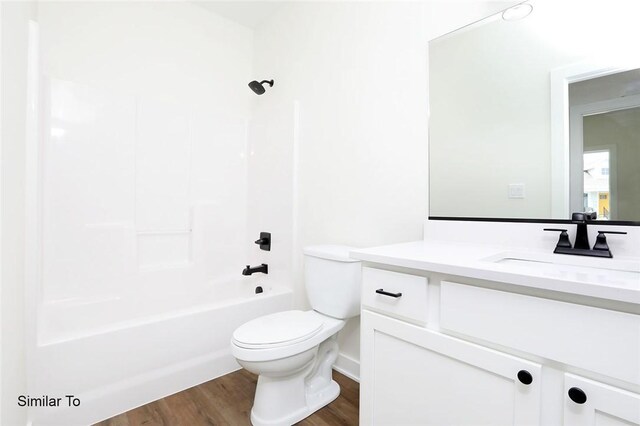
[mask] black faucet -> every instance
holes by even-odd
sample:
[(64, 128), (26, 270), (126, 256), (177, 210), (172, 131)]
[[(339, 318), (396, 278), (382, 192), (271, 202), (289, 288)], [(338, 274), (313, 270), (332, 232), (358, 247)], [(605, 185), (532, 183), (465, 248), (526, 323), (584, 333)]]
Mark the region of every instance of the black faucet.
[(254, 273), (261, 273), (268, 274), (268, 265), (266, 264), (261, 264), (261, 266), (253, 267), (249, 265), (247, 265), (245, 269), (242, 271), (242, 275), (249, 276), (253, 274)]
[(592, 250), (590, 247), (587, 226), (589, 222), (597, 219), (597, 213), (593, 212), (589, 213), (573, 213), (571, 221), (577, 225), (575, 243), (573, 247), (572, 246), (566, 229), (545, 228), (544, 231), (555, 231), (560, 232), (560, 236), (554, 251), (557, 254), (566, 254), (586, 256), (613, 258), (613, 256), (608, 246), (605, 234), (626, 234), (626, 232), (612, 231), (598, 231), (598, 236)]

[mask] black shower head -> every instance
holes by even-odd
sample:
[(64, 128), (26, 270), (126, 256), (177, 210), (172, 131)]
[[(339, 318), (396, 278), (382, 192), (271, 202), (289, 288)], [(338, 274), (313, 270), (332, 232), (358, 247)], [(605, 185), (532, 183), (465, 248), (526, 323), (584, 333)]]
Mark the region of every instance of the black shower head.
[(264, 80), (260, 82), (256, 81), (251, 81), (248, 85), (256, 94), (261, 95), (265, 93), (265, 89), (263, 85), (264, 83), (268, 83), (271, 88), (274, 84), (274, 80)]

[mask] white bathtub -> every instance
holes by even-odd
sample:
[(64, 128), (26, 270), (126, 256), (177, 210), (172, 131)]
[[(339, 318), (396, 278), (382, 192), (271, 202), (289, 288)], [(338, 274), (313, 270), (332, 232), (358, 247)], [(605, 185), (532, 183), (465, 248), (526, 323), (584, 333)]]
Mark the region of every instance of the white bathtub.
[[(83, 425), (93, 423), (230, 372), (239, 368), (231, 354), (229, 345), (232, 331), (243, 323), (259, 316), (292, 308), (291, 289), (274, 285), (265, 285), (250, 279), (242, 281), (184, 287), (170, 292), (165, 289), (156, 293), (138, 290), (116, 297), (104, 297), (91, 300), (65, 300), (43, 305), (39, 313), (38, 344), (33, 355), (30, 389), (32, 397), (62, 397), (63, 407), (34, 408), (29, 411), (33, 425)], [(64, 395), (74, 394), (81, 402), (79, 407), (66, 407)], [(264, 293), (255, 294), (256, 285), (263, 285)]]

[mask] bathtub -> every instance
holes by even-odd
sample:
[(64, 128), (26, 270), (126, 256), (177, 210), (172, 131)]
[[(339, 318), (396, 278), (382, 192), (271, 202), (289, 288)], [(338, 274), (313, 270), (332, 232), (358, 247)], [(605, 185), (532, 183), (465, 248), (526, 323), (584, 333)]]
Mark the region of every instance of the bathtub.
[[(35, 371), (31, 371), (30, 397), (62, 397), (62, 407), (30, 408), (29, 415), (33, 425), (84, 425), (93, 423), (236, 370), (239, 366), (231, 355), (229, 345), (232, 333), (241, 324), (259, 316), (292, 308), (291, 290), (283, 286), (269, 285), (250, 279), (183, 287), (179, 290), (146, 291), (145, 287), (117, 296), (104, 296), (91, 299), (61, 300), (42, 304), (39, 310), (37, 344), (30, 364)], [(78, 407), (67, 407), (65, 395), (72, 395), (81, 400)], [(256, 294), (258, 284), (264, 292)]]

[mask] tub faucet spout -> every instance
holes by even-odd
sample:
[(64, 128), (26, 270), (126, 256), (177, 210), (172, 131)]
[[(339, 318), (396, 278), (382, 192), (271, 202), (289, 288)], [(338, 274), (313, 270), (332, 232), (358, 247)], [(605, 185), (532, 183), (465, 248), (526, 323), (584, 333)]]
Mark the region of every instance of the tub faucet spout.
[(253, 274), (254, 273), (261, 273), (268, 274), (268, 266), (269, 265), (265, 264), (260, 265), (262, 266), (252, 267), (248, 264), (245, 269), (242, 271), (242, 275), (249, 276)]

